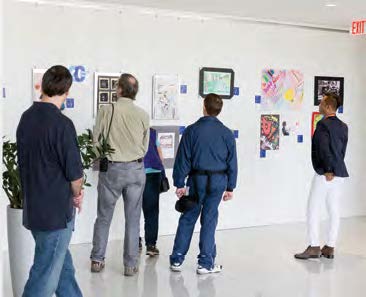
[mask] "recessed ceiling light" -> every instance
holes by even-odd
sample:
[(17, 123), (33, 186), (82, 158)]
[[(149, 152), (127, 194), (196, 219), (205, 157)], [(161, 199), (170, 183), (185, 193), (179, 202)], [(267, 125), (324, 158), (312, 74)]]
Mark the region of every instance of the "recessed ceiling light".
[(335, 7), (338, 5), (334, 3), (328, 3), (324, 5), (327, 7)]

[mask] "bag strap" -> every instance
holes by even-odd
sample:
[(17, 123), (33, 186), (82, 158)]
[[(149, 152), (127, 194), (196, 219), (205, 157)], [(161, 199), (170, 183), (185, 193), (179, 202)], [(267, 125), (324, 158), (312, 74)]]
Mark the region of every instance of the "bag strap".
[(110, 132), (113, 119), (114, 115), (114, 104), (112, 104), (112, 112), (110, 121), (108, 130), (106, 138), (106, 140), (108, 140)]

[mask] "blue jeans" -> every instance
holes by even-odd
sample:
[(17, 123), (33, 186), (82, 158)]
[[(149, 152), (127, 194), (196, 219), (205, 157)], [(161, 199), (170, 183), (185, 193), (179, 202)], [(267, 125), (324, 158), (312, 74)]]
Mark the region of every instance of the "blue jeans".
[(75, 270), (73, 266), (72, 258), (68, 248), (73, 230), (74, 224), (74, 219), (67, 224), (67, 228), (53, 231), (31, 231), (36, 243), (34, 261), (30, 271), (29, 278), (24, 288), (23, 297), (52, 297), (55, 293), (57, 297), (82, 297), (82, 294), (75, 278)]
[(194, 191), (198, 194), (199, 202), (194, 208), (184, 213), (180, 217), (172, 254), (170, 257), (170, 263), (182, 263), (189, 249), (195, 225), (198, 218), (201, 215), (200, 221), (201, 225), (199, 246), (200, 252), (198, 256), (198, 265), (208, 269), (212, 269), (215, 263), (216, 253), (215, 235), (218, 219), (218, 208), (227, 185), (227, 175), (218, 174), (212, 176), (208, 194), (206, 191), (206, 187), (208, 180), (208, 176), (195, 176), (196, 184), (195, 182), (196, 187), (191, 187), (189, 191)]

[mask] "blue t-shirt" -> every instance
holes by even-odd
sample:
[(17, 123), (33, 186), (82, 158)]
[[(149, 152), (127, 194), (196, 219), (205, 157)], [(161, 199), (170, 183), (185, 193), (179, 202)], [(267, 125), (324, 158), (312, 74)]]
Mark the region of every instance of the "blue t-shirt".
[(56, 106), (50, 103), (35, 102), (22, 116), (17, 131), (17, 145), (20, 176), (24, 200), (23, 221), (24, 226), (31, 230), (48, 231), (66, 228), (67, 223), (73, 218), (73, 203), (70, 182), (83, 177), (83, 169), (74, 126), (71, 120), (62, 114)]

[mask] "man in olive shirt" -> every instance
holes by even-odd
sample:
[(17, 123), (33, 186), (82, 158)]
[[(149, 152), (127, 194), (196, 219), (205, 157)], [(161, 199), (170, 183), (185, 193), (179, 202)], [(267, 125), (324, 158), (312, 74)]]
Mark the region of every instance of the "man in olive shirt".
[[(124, 253), (124, 275), (131, 276), (138, 272), (137, 266), (139, 247), (140, 220), (142, 205), (142, 198), (145, 182), (145, 175), (143, 159), (148, 149), (149, 137), (149, 116), (145, 111), (135, 105), (134, 101), (138, 90), (138, 81), (131, 74), (122, 74), (119, 80), (117, 92), (118, 100), (115, 104), (103, 108), (99, 111), (94, 132), (94, 141), (98, 140), (100, 135), (105, 135), (110, 146), (115, 150), (108, 158), (109, 162), (108, 172), (100, 172), (98, 187), (98, 205), (97, 218), (94, 226), (93, 247), (91, 254), (91, 272), (100, 272), (105, 266), (104, 262), (110, 226), (115, 206), (118, 199), (122, 195), (124, 200), (125, 222)], [(108, 137), (109, 125), (110, 132)]]

